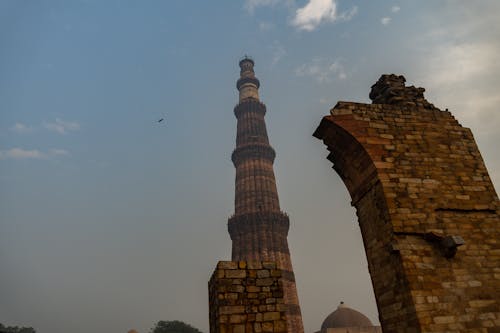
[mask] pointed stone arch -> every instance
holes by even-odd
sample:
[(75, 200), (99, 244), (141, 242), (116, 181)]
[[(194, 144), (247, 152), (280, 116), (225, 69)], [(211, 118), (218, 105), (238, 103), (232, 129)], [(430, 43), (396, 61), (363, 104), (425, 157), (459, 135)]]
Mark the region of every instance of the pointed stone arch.
[(340, 102), (331, 110), (331, 115), (323, 118), (313, 136), (322, 140), (330, 152), (328, 158), (348, 189), (358, 217), (383, 332), (494, 332), (500, 325), (500, 274), (497, 270), (500, 266), (499, 201), (470, 129), (461, 126), (449, 112), (439, 110), (423, 98), (423, 88), (404, 87), (404, 77), (383, 76), (372, 88), (371, 97), (375, 104)]

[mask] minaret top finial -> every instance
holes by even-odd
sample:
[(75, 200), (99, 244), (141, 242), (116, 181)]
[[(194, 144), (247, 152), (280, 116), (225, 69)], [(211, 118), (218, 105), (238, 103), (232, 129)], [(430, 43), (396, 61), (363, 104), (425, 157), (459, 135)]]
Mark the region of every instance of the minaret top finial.
[(254, 60), (251, 57), (246, 54), (245, 54), (243, 58), (240, 59), (239, 63), (240, 69), (245, 62), (250, 62), (252, 64), (252, 68), (254, 64)]

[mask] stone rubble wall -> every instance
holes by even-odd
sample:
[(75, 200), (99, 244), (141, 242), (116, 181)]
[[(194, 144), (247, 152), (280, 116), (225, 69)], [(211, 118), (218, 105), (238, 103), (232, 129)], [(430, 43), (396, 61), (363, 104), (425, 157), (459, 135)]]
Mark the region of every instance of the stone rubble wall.
[(286, 312), (287, 308), (284, 304), (282, 270), (278, 269), (275, 262), (248, 262), (220, 261), (217, 266), (209, 282), (209, 293), (210, 333), (262, 333), (266, 332), (281, 333), (287, 333)]

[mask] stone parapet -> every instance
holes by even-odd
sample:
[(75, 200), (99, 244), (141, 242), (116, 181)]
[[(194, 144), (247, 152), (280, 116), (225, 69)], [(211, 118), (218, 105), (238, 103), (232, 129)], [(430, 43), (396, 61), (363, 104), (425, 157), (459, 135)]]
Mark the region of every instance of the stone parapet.
[(289, 226), (289, 218), (287, 214), (283, 212), (258, 212), (256, 213), (250, 213), (235, 215), (229, 218), (228, 223), (228, 230), (231, 237), (238, 233), (246, 233), (255, 232), (258, 230), (264, 230), (268, 229), (269, 231), (278, 232), (285, 236), (288, 234)]
[(233, 151), (232, 156), (232, 161), (235, 167), (238, 167), (243, 161), (251, 159), (253, 160), (260, 159), (264, 159), (269, 161), (273, 163), (276, 155), (274, 149), (270, 146), (266, 144), (261, 144), (257, 143), (255, 144), (250, 144), (242, 145), (238, 147)]
[(260, 115), (263, 116), (266, 114), (266, 105), (259, 100), (254, 98), (248, 98), (243, 100), (234, 107), (234, 114), (238, 120), (240, 118), (242, 114), (247, 113), (255, 113)]

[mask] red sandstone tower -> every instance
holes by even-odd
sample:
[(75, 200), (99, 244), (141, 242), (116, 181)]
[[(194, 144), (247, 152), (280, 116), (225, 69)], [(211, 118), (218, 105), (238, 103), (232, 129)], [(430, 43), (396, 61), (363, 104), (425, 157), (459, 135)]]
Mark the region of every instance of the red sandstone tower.
[(240, 77), (237, 82), (237, 88), (239, 92), (239, 103), (234, 109), (234, 113), (237, 119), (236, 149), (232, 152), (232, 160), (236, 170), (235, 212), (228, 222), (228, 228), (232, 241), (232, 261), (274, 261), (283, 272), (283, 281), (284, 297), (287, 308), (287, 317), (288, 333), (303, 333), (303, 326), (297, 294), (295, 280), (287, 240), (289, 225), (289, 216), (280, 210), (279, 201), (273, 167), (275, 151), (269, 144), (264, 118), (266, 111), (266, 107), (259, 99), (258, 89), (260, 84), (253, 71), (254, 61), (246, 57), (239, 62), (240, 69)]

